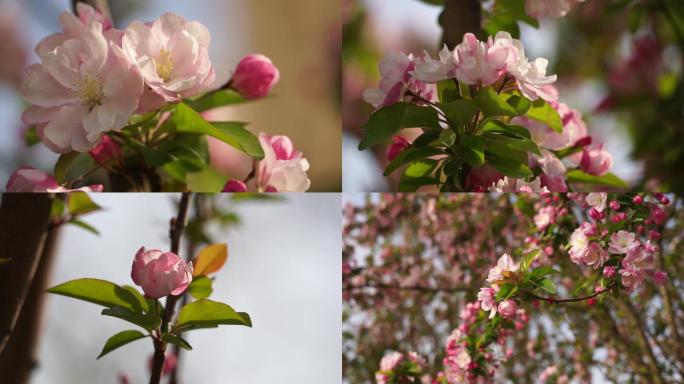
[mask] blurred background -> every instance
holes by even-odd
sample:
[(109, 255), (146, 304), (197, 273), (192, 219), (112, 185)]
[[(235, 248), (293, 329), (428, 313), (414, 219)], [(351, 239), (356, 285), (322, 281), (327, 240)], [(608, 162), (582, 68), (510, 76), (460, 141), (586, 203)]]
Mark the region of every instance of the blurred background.
[[(232, 70), (242, 57), (250, 53), (263, 53), (271, 58), (280, 71), (280, 81), (269, 98), (245, 105), (213, 111), (213, 115), (251, 122), (248, 128), (255, 132), (287, 135), (310, 162), (311, 191), (341, 191), (341, 143), (339, 107), (340, 0), (296, 0), (285, 2), (277, 0), (250, 1), (246, 0), (205, 0), (200, 3), (177, 0), (155, 0), (149, 1), (117, 0), (110, 1), (116, 28), (124, 28), (133, 20), (150, 21), (167, 12), (177, 13), (189, 20), (197, 20), (207, 26), (212, 35), (210, 56), (217, 75), (216, 85), (226, 83)], [(20, 115), (25, 106), (18, 92), (24, 65), (38, 61), (33, 48), (44, 37), (59, 30), (58, 15), (70, 8), (70, 0), (0, 0), (0, 117), (3, 122), (0, 132), (4, 138), (0, 143), (0, 183), (3, 187), (10, 173), (20, 165), (27, 164), (51, 172), (57, 156), (41, 145), (29, 149), (25, 148)], [(229, 172), (230, 166), (224, 166)]]
[[(591, 133), (614, 157), (613, 172), (638, 190), (684, 190), (684, 84), (682, 80), (682, 53), (684, 49), (684, 4), (681, 0), (593, 0), (578, 4), (565, 17), (558, 19), (542, 18), (539, 30), (520, 22), (520, 36), (529, 58), (544, 57), (549, 59), (549, 72), (557, 74), (561, 100), (582, 113)], [(376, 86), (378, 81), (377, 63), (386, 51), (397, 50), (421, 55), (424, 49), (434, 57), (441, 47), (442, 28), (437, 21), (443, 8), (442, 1), (418, 0), (343, 0), (342, 92), (343, 130), (343, 187), (345, 191), (388, 191), (398, 180), (382, 177), (382, 170), (386, 166), (385, 149), (379, 146), (372, 151), (358, 151), (357, 147), (363, 127), (373, 109), (361, 99), (363, 89)], [(494, 1), (482, 1), (484, 8), (490, 9)]]
[[(229, 259), (214, 281), (212, 299), (224, 302), (252, 316), (254, 328), (223, 326), (217, 329), (195, 331), (185, 335), (195, 350), (183, 353), (180, 365), (180, 383), (269, 383), (335, 383), (341, 377), (340, 354), (341, 338), (340, 215), (340, 196), (331, 194), (299, 194), (272, 201), (235, 201), (227, 195), (216, 196), (219, 205), (230, 211), (230, 226), (209, 225), (207, 232), (215, 242), (227, 242), (229, 250)], [(89, 215), (83, 219), (101, 232), (99, 238), (73, 225), (64, 227), (55, 254), (55, 263), (48, 282), (50, 286), (81, 277), (101, 278), (121, 284), (132, 284), (130, 273), (133, 256), (139, 247), (169, 249), (168, 220), (175, 215), (179, 194), (98, 194), (90, 196), (105, 209)], [(99, 315), (101, 308), (95, 305), (57, 295), (48, 295), (39, 340), (39, 352), (32, 382), (37, 384), (68, 383), (118, 383), (118, 375), (125, 374), (132, 383), (145, 383), (149, 381), (148, 360), (152, 354), (152, 346), (148, 339), (132, 343), (96, 361), (96, 358), (108, 337), (130, 327), (120, 320)]]

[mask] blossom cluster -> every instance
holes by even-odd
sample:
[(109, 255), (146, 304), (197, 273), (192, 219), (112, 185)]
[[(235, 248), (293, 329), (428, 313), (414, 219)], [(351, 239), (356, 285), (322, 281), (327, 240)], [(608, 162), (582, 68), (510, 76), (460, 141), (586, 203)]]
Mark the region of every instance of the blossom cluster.
[(395, 351), (387, 354), (383, 357), (380, 363), (380, 370), (376, 372), (375, 377), (377, 384), (403, 383), (414, 382), (422, 377), (422, 373), (426, 365), (425, 359), (417, 353), (412, 351), (405, 354)]
[[(169, 172), (182, 182), (186, 173), (200, 170), (209, 164), (195, 164), (198, 156), (203, 163), (207, 163), (201, 146), (189, 150), (196, 158), (179, 158), (157, 153), (173, 148), (188, 149), (185, 143), (174, 143), (176, 133), (183, 128), (197, 134), (213, 135), (250, 155), (250, 165), (254, 170), (246, 180), (228, 180), (223, 190), (234, 192), (257, 191), (263, 192), (286, 191), (302, 192), (309, 188), (310, 182), (306, 174), (310, 164), (286, 136), (272, 136), (262, 133), (257, 137), (245, 130), (233, 133), (205, 127), (200, 133), (196, 127), (176, 127), (173, 117), (174, 106), (185, 103), (205, 103), (194, 107), (197, 113), (232, 103), (265, 97), (279, 80), (280, 73), (268, 57), (258, 54), (247, 55), (239, 62), (227, 84), (215, 87), (215, 70), (209, 58), (211, 34), (203, 24), (168, 12), (152, 22), (133, 21), (124, 29), (117, 29), (101, 12), (82, 2), (77, 2), (75, 15), (65, 10), (59, 18), (62, 30), (43, 39), (35, 49), (40, 62), (28, 65), (21, 93), (30, 106), (22, 113), (22, 119), (50, 150), (65, 155), (87, 152), (95, 164), (110, 173), (138, 172), (141, 154), (147, 166), (160, 167), (174, 160), (184, 166), (183, 173)], [(7, 187), (9, 192), (71, 190), (71, 184), (61, 179), (56, 187), (52, 181), (53, 177), (40, 171), (19, 169), (11, 177)], [(223, 91), (230, 91), (239, 95), (231, 98), (204, 101), (205, 97)], [(245, 151), (244, 140), (252, 140), (261, 150)], [(89, 188), (94, 191), (103, 189), (102, 184)], [(187, 125), (196, 125), (204, 122), (181, 122)], [(226, 156), (219, 151), (210, 157)]]
[(540, 18), (546, 16), (557, 18), (565, 16), (577, 3), (583, 2), (586, 0), (526, 0), (525, 5), (525, 9), (528, 15), (536, 18)]

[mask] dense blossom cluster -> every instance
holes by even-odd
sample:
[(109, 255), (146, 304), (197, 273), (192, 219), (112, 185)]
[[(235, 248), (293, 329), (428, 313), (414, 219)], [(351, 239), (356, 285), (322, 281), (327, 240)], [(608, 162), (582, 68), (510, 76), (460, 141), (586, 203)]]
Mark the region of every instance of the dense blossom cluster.
[[(51, 150), (58, 153), (89, 152), (94, 162), (110, 173), (128, 173), (124, 163), (134, 150), (139, 157), (142, 146), (151, 143), (158, 144), (164, 136), (174, 105), (224, 90), (232, 90), (245, 100), (265, 97), (279, 80), (279, 71), (266, 56), (255, 54), (247, 55), (237, 65), (230, 80), (219, 88), (214, 87), (215, 71), (209, 57), (211, 34), (205, 26), (196, 21), (187, 21), (180, 16), (168, 12), (150, 23), (135, 21), (122, 30), (114, 28), (111, 22), (97, 10), (79, 1), (76, 15), (66, 11), (58, 18), (63, 30), (47, 37), (37, 45), (36, 50), (40, 62), (28, 66), (22, 88), (22, 95), (30, 105), (23, 113), (22, 120), (33, 129), (40, 140)], [(311, 183), (306, 174), (309, 164), (300, 151), (295, 151), (291, 140), (285, 136), (271, 136), (261, 133), (255, 140), (261, 145), (265, 156), (253, 165), (254, 170), (246, 180), (229, 180), (224, 189), (233, 192), (255, 191), (306, 191)], [(36, 192), (47, 192), (57, 189), (52, 184), (36, 183), (31, 189)], [(174, 159), (166, 156), (163, 162), (149, 160), (150, 150), (143, 150), (144, 159), (157, 167)], [(121, 131), (131, 127), (143, 127), (132, 140)], [(7, 191), (16, 192), (30, 188), (25, 186), (20, 189), (15, 181), (7, 184)], [(19, 169), (10, 179), (15, 180), (26, 172)], [(226, 134), (214, 129), (215, 134), (225, 138)], [(69, 183), (57, 186), (68, 191)], [(227, 142), (239, 148), (234, 138)], [(190, 170), (198, 171), (197, 166), (190, 166)], [(212, 107), (201, 107), (198, 113)], [(239, 138), (245, 140), (246, 133)]]

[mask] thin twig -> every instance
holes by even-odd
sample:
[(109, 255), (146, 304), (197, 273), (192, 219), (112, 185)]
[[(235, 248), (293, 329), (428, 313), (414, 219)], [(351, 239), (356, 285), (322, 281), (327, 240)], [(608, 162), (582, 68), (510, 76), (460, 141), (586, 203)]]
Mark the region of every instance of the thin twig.
[(562, 303), (577, 302), (587, 300), (598, 296), (607, 292), (615, 285), (611, 283), (605, 288), (590, 295), (586, 296), (570, 298), (562, 299), (553, 298), (537, 296), (537, 295), (528, 292), (528, 296), (538, 300), (554, 303)]
[[(186, 223), (189, 207), (191, 192), (184, 192), (180, 200), (177, 217), (172, 219), (170, 225), (170, 231), (169, 235), (171, 244), (171, 253), (178, 254), (181, 239)], [(159, 384), (161, 379), (165, 358), (165, 352), (166, 344), (160, 339), (155, 339), (154, 344), (155, 352), (154, 352), (152, 373), (150, 379), (150, 384)], [(161, 332), (168, 332), (168, 325), (174, 315), (176, 303), (179, 296), (169, 295), (167, 297), (162, 319)]]

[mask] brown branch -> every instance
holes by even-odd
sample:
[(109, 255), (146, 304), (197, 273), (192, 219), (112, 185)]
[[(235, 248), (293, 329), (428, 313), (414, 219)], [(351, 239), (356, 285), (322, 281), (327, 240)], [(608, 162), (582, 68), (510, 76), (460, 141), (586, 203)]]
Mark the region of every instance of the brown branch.
[(532, 293), (528, 292), (527, 295), (535, 299), (553, 303), (563, 303), (578, 302), (590, 299), (598, 296), (607, 292), (613, 288), (614, 284), (612, 283), (605, 288), (599, 291), (597, 291), (590, 295), (578, 297), (561, 299), (545, 297), (538, 296)]
[[(171, 252), (175, 254), (179, 253), (180, 242), (186, 223), (191, 193), (189, 192), (184, 192), (179, 203), (178, 214), (176, 218), (171, 219), (169, 236), (171, 245)], [(154, 338), (154, 345), (153, 367), (150, 379), (150, 384), (159, 384), (161, 379), (165, 358), (165, 354), (166, 344), (159, 338)], [(168, 325), (174, 315), (176, 303), (179, 296), (168, 295), (166, 300), (164, 312), (162, 318), (162, 322), (161, 329), (165, 333), (168, 329)]]
[(4, 349), (15, 326), (38, 266), (40, 257), (50, 224), (50, 214), (53, 196), (45, 194), (15, 194), (9, 193), (3, 195), (0, 207), (0, 257), (9, 258), (10, 262), (0, 266), (0, 355)]
[(442, 13), (439, 18), (439, 23), (443, 29), (442, 42), (450, 49), (452, 49), (461, 42), (464, 34), (469, 32), (478, 35), (481, 33), (481, 5), (480, 0), (445, 0), (445, 5)]
[(470, 290), (471, 288), (463, 286), (459, 287), (436, 287), (420, 286), (416, 285), (412, 286), (404, 286), (379, 283), (377, 284), (371, 284), (357, 285), (345, 284), (343, 289), (348, 291), (372, 289), (397, 290), (436, 293), (443, 292), (447, 293), (466, 292)]

